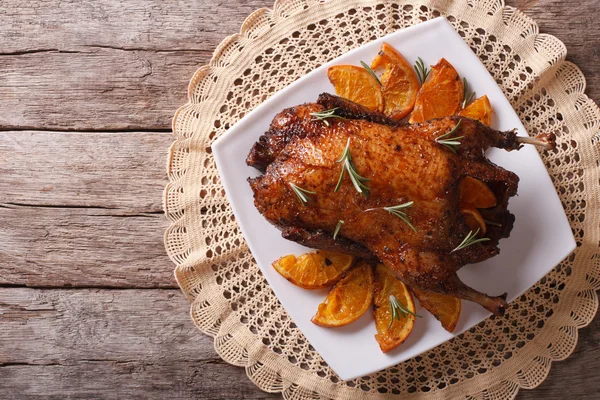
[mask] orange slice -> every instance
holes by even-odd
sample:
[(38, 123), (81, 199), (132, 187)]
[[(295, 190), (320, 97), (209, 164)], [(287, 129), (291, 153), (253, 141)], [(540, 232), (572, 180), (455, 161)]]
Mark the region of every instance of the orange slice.
[(380, 79), (382, 85), (382, 89), (384, 101), (384, 113), (388, 116), (393, 119), (399, 120), (405, 117), (413, 109), (419, 87), (419, 82), (416, 73), (404, 57), (389, 44), (384, 43), (381, 48), (378, 54), (371, 63), (371, 69), (386, 68)]
[(485, 125), (490, 126), (492, 117), (492, 108), (488, 97), (485, 95), (474, 101), (461, 111), (460, 111), (458, 115), (463, 116), (477, 120)]
[[(374, 306), (374, 317), (376, 325), (377, 333), (375, 337), (381, 349), (384, 353), (390, 351), (398, 346), (406, 340), (413, 328), (415, 317), (415, 308), (411, 293), (403, 283), (397, 279), (393, 273), (383, 265), (378, 264), (375, 271)], [(391, 295), (395, 296), (404, 309), (410, 311), (410, 313), (400, 314), (400, 319), (392, 319)]]
[(431, 67), (431, 71), (427, 79), (417, 94), (415, 105), (409, 121), (411, 123), (422, 122), (436, 118), (454, 115), (461, 110), (464, 94), (464, 90), (463, 83), (454, 67), (446, 60), (443, 57), (437, 64)]
[(285, 278), (292, 283), (305, 289), (315, 289), (324, 288), (333, 284), (339, 280), (342, 276), (352, 265), (354, 261), (354, 257), (348, 255), (322, 251), (307, 252), (298, 257), (292, 254), (280, 258), (272, 263), (273, 267)]
[(435, 318), (439, 320), (444, 328), (449, 332), (453, 332), (460, 316), (461, 308), (461, 300), (451, 295), (440, 294), (427, 291), (423, 291), (419, 289), (411, 288), (412, 291), (419, 301), (420, 305), (431, 313)]
[(470, 206), (474, 208), (483, 208), (481, 209), (495, 207), (497, 203), (496, 197), (487, 184), (477, 179), (467, 176), (461, 181), (459, 188), (460, 192), (460, 208), (467, 208)]
[(487, 231), (487, 226), (483, 218), (476, 208), (468, 207), (466, 208), (461, 208), (460, 211), (463, 215), (465, 217), (465, 221), (469, 228), (474, 231), (479, 230), (480, 235), (484, 235)]
[(336, 94), (342, 97), (355, 102), (371, 110), (381, 112), (383, 109), (383, 96), (381, 87), (377, 81), (365, 68), (349, 65), (332, 66), (328, 70), (328, 78), (335, 88)]
[(319, 306), (317, 312), (311, 321), (316, 324), (325, 327), (337, 327), (346, 325), (356, 320), (368, 309), (372, 302), (373, 296), (373, 271), (371, 266), (363, 261), (354, 268), (349, 271), (346, 276), (339, 281), (332, 289), (324, 301)]

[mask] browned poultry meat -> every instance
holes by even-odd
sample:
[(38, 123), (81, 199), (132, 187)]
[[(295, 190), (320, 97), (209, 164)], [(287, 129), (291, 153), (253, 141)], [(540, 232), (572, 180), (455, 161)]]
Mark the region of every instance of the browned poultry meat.
[[(493, 164), (485, 158), (484, 151), (490, 146), (511, 150), (519, 149), (524, 138), (518, 138), (514, 132), (499, 132), (468, 118), (449, 117), (420, 124), (400, 126), (381, 114), (370, 112), (358, 105), (331, 95), (322, 94), (317, 101), (284, 110), (275, 116), (270, 128), (253, 147), (246, 162), (264, 172), (262, 176), (249, 180), (257, 209), (272, 223), (282, 228), (284, 237), (312, 247), (350, 253), (371, 260), (380, 260), (408, 285), (425, 290), (454, 295), (460, 298), (476, 302), (497, 315), (502, 315), (506, 307), (505, 296), (491, 297), (466, 286), (457, 276), (456, 271), (466, 264), (479, 262), (498, 254), (498, 240), (509, 235), (514, 218), (507, 210), (508, 199), (517, 193), (518, 176)], [(486, 236), (490, 239), (456, 250), (471, 231), (459, 209), (459, 184), (466, 175), (488, 183), (499, 201), (496, 208), (485, 210), (484, 218), (496, 223), (490, 225)], [(338, 117), (316, 118), (314, 114), (331, 108)], [(460, 143), (446, 146), (437, 138), (452, 131), (446, 138)], [(335, 227), (340, 227), (334, 239)]]

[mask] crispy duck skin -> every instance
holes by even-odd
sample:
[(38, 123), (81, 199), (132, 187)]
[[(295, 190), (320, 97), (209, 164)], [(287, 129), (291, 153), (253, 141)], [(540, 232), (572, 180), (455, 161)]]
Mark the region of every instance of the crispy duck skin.
[(351, 255), (365, 260), (371, 263), (377, 263), (379, 260), (365, 247), (344, 237), (338, 237), (334, 240), (331, 232), (321, 230), (309, 231), (305, 229), (296, 227), (287, 227), (282, 232), (282, 237), (308, 247)]
[[(331, 250), (367, 249), (373, 260), (380, 260), (406, 284), (425, 290), (449, 294), (478, 303), (496, 315), (502, 315), (506, 307), (505, 296), (491, 297), (466, 286), (457, 276), (456, 271), (466, 264), (479, 262), (498, 254), (498, 240), (509, 235), (514, 218), (507, 210), (508, 199), (517, 193), (518, 176), (493, 164), (485, 158), (484, 151), (491, 146), (512, 150), (522, 147), (514, 132), (499, 132), (468, 118), (448, 117), (420, 124), (400, 126), (396, 124), (369, 122), (363, 109), (347, 106), (330, 95), (322, 95), (317, 103), (306, 104), (284, 110), (275, 117), (270, 128), (251, 150), (247, 162), (266, 173), (249, 180), (257, 209), (272, 223), (284, 229), (284, 236), (304, 244)], [(459, 183), (466, 175), (488, 183), (498, 198), (498, 205), (485, 216), (503, 226), (489, 226), (488, 240), (453, 252), (470, 231), (459, 209)], [(346, 173), (339, 190), (334, 191), (343, 166), (337, 162), (349, 141), (356, 172), (368, 179), (369, 195), (365, 196), (357, 192)], [(455, 127), (460, 119), (461, 123), (454, 135), (463, 137), (455, 154), (434, 140)], [(412, 201), (412, 207), (404, 210), (416, 231), (401, 219), (382, 209)], [(337, 113), (347, 119), (329, 119), (327, 124), (312, 117), (311, 113), (328, 109), (333, 105), (338, 108)], [(316, 192), (306, 204), (298, 200), (290, 184)], [(322, 232), (332, 233), (340, 220), (344, 221), (336, 245), (326, 239)], [(321, 238), (308, 244), (311, 234)]]
[(274, 161), (277, 156), (293, 136), (304, 136), (303, 128), (297, 124), (302, 119), (312, 119), (310, 113), (322, 110), (335, 108), (339, 116), (350, 119), (359, 119), (380, 124), (392, 126), (399, 126), (403, 124), (389, 118), (383, 114), (366, 108), (349, 100), (323, 92), (318, 99), (317, 104), (307, 104), (301, 108), (296, 107), (284, 110), (278, 114), (272, 122), (268, 132), (256, 142), (247, 158), (247, 164), (256, 168), (264, 173), (269, 164)]

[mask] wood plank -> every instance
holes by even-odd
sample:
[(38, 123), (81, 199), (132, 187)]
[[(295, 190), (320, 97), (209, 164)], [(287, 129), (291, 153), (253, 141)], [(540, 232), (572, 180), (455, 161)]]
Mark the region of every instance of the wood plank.
[(167, 182), (166, 163), (168, 148), (174, 139), (172, 133), (135, 132), (117, 133), (24, 132), (1, 132), (0, 140), (0, 204), (12, 203), (41, 206), (94, 207), (122, 209), (132, 213), (162, 212), (162, 192)]
[(128, 211), (95, 208), (31, 207), (10, 206), (0, 208), (0, 237), (0, 285), (23, 285), (34, 287), (102, 287), (140, 288), (177, 287), (173, 274), (174, 264), (167, 258), (163, 243), (163, 234), (168, 225), (166, 218), (160, 213), (132, 213)]
[(244, 369), (228, 365), (219, 359), (212, 346), (212, 339), (200, 333), (189, 319), (189, 304), (182, 294), (174, 290), (43, 290), (16, 288), (0, 288), (0, 386), (1, 398), (100, 398), (104, 399), (141, 398), (179, 398), (226, 399), (239, 398), (260, 399), (277, 397), (260, 391), (246, 378)]
[(162, 361), (115, 362), (105, 361), (79, 362), (71, 364), (47, 365), (14, 365), (0, 366), (0, 390), (5, 399), (45, 399), (60, 400), (67, 399), (145, 399), (212, 399), (216, 400), (243, 399), (253, 400), (272, 399), (280, 399), (281, 395), (277, 393), (266, 393), (257, 388), (247, 377), (244, 369), (227, 364), (219, 360), (178, 361), (170, 364)]
[(173, 139), (171, 133), (148, 133), (140, 132), (104, 134), (91, 134), (48, 132), (5, 132), (0, 137), (0, 217), (2, 221), (0, 228), (0, 284), (47, 286), (177, 287), (172, 274), (173, 265), (166, 255), (163, 244), (163, 235), (168, 223), (162, 212), (162, 192), (167, 181), (165, 167), (167, 149)]
[(210, 348), (212, 340), (198, 331), (189, 318), (189, 303), (178, 290), (139, 290), (65, 289), (61, 290), (20, 288), (0, 288), (0, 316), (3, 328), (0, 332), (0, 363), (55, 364), (84, 360), (133, 361), (150, 361), (167, 360), (172, 362), (214, 359), (214, 350)]
[(106, 0), (91, 2), (34, 0), (26, 3), (13, 1), (3, 5), (0, 15), (0, 39), (2, 43), (0, 73), (0, 129), (120, 130), (131, 129), (169, 129), (174, 111), (186, 101), (187, 85), (195, 70), (209, 61), (215, 47), (227, 36), (238, 32), (243, 21), (250, 13), (259, 8), (272, 5), (272, 0), (251, 0), (243, 2), (221, 2), (217, 4), (209, 0), (177, 3), (156, 0), (123, 2), (118, 0)]
[(187, 101), (187, 85), (195, 70), (210, 59), (211, 53), (203, 51), (126, 51), (108, 48), (87, 48), (81, 50), (47, 51), (15, 55), (0, 55), (0, 130), (37, 129), (66, 130), (101, 130), (170, 129), (172, 116), (178, 107)]
[(274, 0), (239, 0), (230, 2), (207, 0), (168, 2), (157, 0), (132, 1), (104, 0), (85, 2), (74, 0), (31, 0), (26, 2), (8, 1), (4, 3), (0, 17), (0, 39), (2, 39), (2, 53), (36, 52), (51, 49), (70, 50), (79, 46), (99, 46), (128, 49), (163, 50), (191, 50), (212, 51), (225, 36), (238, 32), (242, 23), (249, 14), (262, 7), (272, 7)]

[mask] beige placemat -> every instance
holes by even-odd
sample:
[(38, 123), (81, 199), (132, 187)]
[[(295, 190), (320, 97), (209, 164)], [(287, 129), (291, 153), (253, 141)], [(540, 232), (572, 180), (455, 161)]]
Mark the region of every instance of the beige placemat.
[[(282, 392), (285, 399), (372, 398), (450, 398), (465, 397), (493, 399), (512, 399), (520, 388), (534, 388), (546, 378), (552, 361), (566, 358), (576, 346), (578, 329), (592, 321), (598, 305), (596, 290), (600, 287), (600, 172), (600, 136), (600, 110), (584, 93), (585, 79), (577, 66), (565, 61), (566, 47), (555, 37), (538, 33), (537, 24), (520, 12), (496, 0), (422, 0), (394, 1), (372, 0), (280, 0), (270, 9), (256, 10), (245, 22), (239, 32), (220, 43), (210, 64), (197, 70), (189, 85), (189, 102), (178, 110), (172, 123), (176, 139), (169, 151), (168, 166), (169, 183), (165, 191), (164, 209), (171, 223), (165, 235), (166, 251), (177, 266), (174, 274), (191, 304), (191, 317), (201, 331), (214, 337), (216, 350), (225, 361), (245, 368), (250, 379), (264, 391)], [(551, 130), (558, 135), (558, 152), (543, 157), (564, 206), (579, 247), (576, 251), (518, 300), (512, 303), (506, 318), (490, 318), (460, 336), (420, 356), (376, 374), (342, 383), (291, 321), (259, 271), (237, 225), (220, 182), (210, 148), (212, 142), (257, 105), (282, 88), (327, 61), (376, 38), (441, 15), (445, 16), (487, 67), (514, 107), (531, 135)]]

